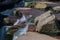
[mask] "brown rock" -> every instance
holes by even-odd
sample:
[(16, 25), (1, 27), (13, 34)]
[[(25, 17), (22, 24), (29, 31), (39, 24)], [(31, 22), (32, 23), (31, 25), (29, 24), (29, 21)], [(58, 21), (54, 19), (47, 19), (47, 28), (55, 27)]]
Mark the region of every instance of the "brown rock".
[(24, 36), (22, 36), (17, 39), (18, 40), (58, 40), (56, 39), (46, 35), (37, 33), (35, 32), (29, 32)]

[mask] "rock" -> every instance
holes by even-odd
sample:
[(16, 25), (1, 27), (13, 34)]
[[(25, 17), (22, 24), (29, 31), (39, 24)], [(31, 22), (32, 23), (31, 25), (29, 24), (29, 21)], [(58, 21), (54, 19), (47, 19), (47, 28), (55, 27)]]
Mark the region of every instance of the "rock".
[(37, 17), (36, 16), (35, 22), (39, 21), (38, 22), (36, 27), (36, 31), (38, 31), (38, 32), (50, 35), (54, 35), (52, 36), (56, 35), (57, 35), (57, 34), (60, 30), (58, 30), (57, 25), (56, 18), (55, 20), (55, 15), (54, 14), (50, 14), (51, 12), (52, 11), (48, 11), (44, 13)]
[(34, 32), (28, 32), (26, 35), (18, 37), (18, 39), (16, 40), (58, 40), (56, 39), (51, 37), (43, 34), (41, 34)]
[(52, 11), (48, 11), (35, 18), (35, 24), (37, 20), (38, 22), (38, 23), (36, 27), (36, 30), (39, 31), (43, 28), (41, 27), (46, 24), (55, 19), (55, 16), (50, 14), (51, 12)]

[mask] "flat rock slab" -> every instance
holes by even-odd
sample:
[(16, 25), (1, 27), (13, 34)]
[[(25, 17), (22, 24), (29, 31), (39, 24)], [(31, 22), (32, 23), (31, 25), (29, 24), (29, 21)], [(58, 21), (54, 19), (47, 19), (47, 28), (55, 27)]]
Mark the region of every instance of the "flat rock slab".
[(22, 36), (21, 36), (16, 40), (59, 40), (46, 35), (37, 33), (35, 32), (28, 32), (26, 35)]

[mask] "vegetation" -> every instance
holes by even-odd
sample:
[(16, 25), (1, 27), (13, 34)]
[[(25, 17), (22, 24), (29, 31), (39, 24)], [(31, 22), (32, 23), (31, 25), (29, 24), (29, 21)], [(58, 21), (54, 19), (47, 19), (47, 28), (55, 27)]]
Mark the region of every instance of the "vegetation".
[(33, 7), (37, 4), (34, 2), (27, 2), (27, 3), (26, 7), (35, 8)]
[(29, 22), (34, 23), (34, 21), (35, 17), (30, 17), (32, 18), (28, 19)]

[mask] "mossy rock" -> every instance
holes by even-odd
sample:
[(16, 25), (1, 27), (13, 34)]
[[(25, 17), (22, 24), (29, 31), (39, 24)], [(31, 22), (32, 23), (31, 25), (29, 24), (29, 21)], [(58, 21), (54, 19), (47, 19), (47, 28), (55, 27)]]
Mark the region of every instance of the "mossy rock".
[(58, 29), (56, 24), (54, 20), (52, 21), (50, 22), (52, 23), (47, 23), (47, 24), (43, 26), (40, 32), (41, 33), (54, 36), (57, 35), (58, 32), (60, 32), (60, 30)]
[(25, 6), (28, 7), (33, 7), (37, 4), (34, 2), (27, 2), (29, 3)]
[(13, 35), (9, 33), (7, 34), (6, 35), (6, 40), (12, 40), (13, 39)]
[(17, 28), (11, 28), (7, 31), (6, 36), (6, 40), (12, 40), (13, 38), (14, 33), (19, 29)]

